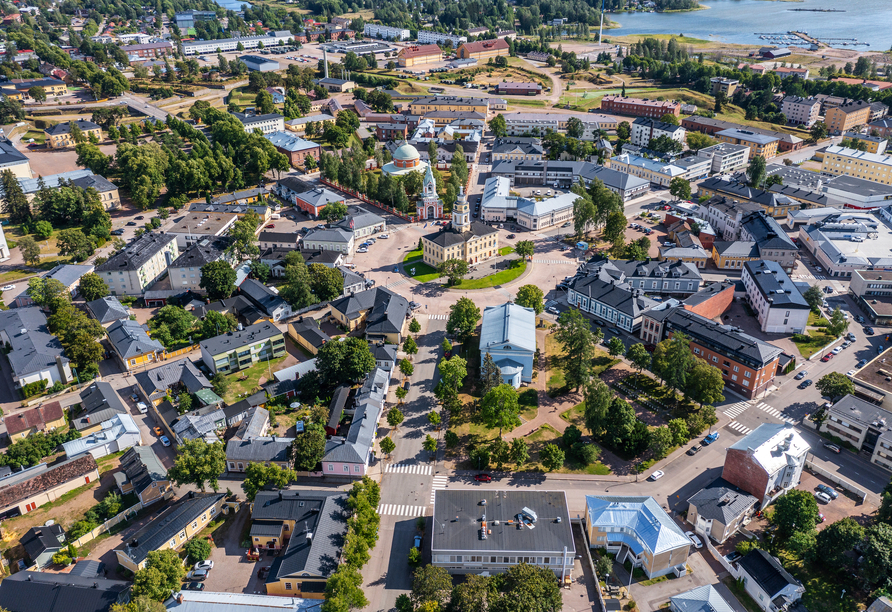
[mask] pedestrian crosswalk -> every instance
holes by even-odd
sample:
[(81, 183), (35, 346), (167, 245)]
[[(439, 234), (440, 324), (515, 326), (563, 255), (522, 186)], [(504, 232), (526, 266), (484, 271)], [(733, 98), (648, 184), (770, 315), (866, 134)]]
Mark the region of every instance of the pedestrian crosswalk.
[(408, 282), (409, 284), (409, 279), (405, 278), (399, 280), (392, 283), (385, 285), (385, 288), (390, 289), (407, 284)]
[(785, 416), (778, 410), (769, 405), (762, 401), (757, 407), (761, 410), (765, 412), (769, 415), (780, 420), (782, 420), (788, 423), (795, 423), (796, 421)]
[(554, 260), (536, 259), (532, 259), (533, 263), (548, 264), (564, 264), (577, 265), (575, 261), (566, 259)]
[(377, 511), (379, 515), (404, 516), (418, 517), (425, 516), (427, 508), (426, 506), (405, 505), (391, 504), (382, 504), (378, 506)]
[(430, 475), (432, 472), (432, 466), (428, 465), (402, 463), (398, 464), (388, 464), (384, 472), (389, 473), (413, 474)]
[(741, 401), (733, 404), (728, 405), (723, 409), (723, 413), (730, 418), (734, 419), (749, 408), (750, 404), (745, 401)]
[(752, 429), (736, 421), (732, 421), (726, 426), (729, 428), (745, 436), (751, 433)]
[(435, 492), (438, 490), (444, 490), (447, 486), (447, 476), (434, 476), (430, 503), (433, 504), (435, 500)]
[(448, 319), (448, 315), (444, 314), (432, 314), (427, 316), (430, 318), (428, 319), (433, 320), (444, 320)]

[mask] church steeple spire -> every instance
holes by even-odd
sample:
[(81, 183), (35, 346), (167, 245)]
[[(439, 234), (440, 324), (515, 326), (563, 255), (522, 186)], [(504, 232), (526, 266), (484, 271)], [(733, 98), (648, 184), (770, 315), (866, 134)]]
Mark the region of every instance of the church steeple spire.
[(452, 224), (454, 229), (462, 234), (470, 230), (470, 213), (467, 198), (464, 192), (464, 187), (460, 185), (460, 193), (453, 207), (452, 218)]

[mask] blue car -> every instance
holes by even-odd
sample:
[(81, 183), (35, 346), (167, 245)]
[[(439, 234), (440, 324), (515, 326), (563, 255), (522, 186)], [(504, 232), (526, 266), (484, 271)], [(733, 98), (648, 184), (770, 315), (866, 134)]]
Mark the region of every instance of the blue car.
[(719, 437), (719, 432), (715, 432), (705, 437), (703, 441), (703, 445), (709, 445), (716, 441)]
[(393, 273), (399, 273), (399, 268), (398, 266), (394, 266), (393, 271)]

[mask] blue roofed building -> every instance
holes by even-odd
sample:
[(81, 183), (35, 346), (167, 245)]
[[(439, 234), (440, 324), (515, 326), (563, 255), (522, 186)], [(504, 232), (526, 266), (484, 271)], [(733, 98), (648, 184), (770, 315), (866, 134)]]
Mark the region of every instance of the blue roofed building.
[(507, 303), (500, 306), (486, 308), (483, 314), (480, 341), (481, 364), (488, 352), (500, 369), (503, 382), (517, 388), (523, 383), (530, 383), (532, 378), (534, 354), (536, 350), (535, 329), (535, 310), (511, 303)]
[(712, 585), (704, 585), (683, 593), (670, 597), (669, 604), (669, 608), (671, 612), (733, 612), (734, 610)]
[(641, 568), (650, 579), (672, 573), (680, 576), (686, 573), (686, 563), (692, 543), (680, 528), (651, 496), (586, 496), (586, 512), (584, 525), (592, 548), (602, 548), (614, 554), (617, 562), (624, 563), (627, 559), (635, 567)]

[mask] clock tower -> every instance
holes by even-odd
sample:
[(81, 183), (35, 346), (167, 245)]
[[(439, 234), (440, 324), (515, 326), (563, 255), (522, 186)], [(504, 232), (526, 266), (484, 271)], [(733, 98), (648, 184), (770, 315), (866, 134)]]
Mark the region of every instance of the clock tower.
[(464, 187), (460, 185), (460, 193), (453, 207), (452, 218), (452, 226), (454, 230), (460, 233), (469, 232), (471, 223), (470, 218), (470, 211), (466, 196), (464, 193)]
[(437, 219), (443, 216), (443, 201), (437, 197), (436, 183), (430, 166), (428, 166), (424, 176), (421, 196), (418, 200), (416, 206), (416, 213), (419, 220), (432, 220)]

